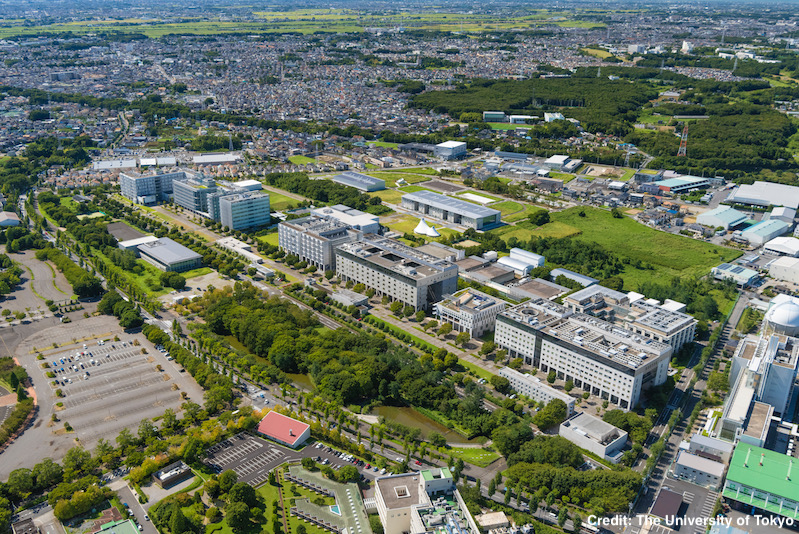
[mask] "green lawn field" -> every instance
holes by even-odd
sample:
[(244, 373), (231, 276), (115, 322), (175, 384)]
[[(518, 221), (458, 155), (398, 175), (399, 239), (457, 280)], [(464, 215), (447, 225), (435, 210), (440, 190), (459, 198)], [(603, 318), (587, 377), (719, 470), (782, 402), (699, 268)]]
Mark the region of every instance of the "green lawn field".
[(271, 233), (261, 236), (256, 237), (258, 240), (269, 244), (274, 246), (278, 246), (278, 233)]
[(315, 159), (304, 156), (298, 155), (288, 157), (290, 162), (296, 165), (312, 164), (315, 163)]
[[(511, 214), (506, 217), (503, 213), (502, 220), (504, 221), (510, 223), (524, 220), (531, 214), (543, 209), (533, 205), (525, 204), (524, 206), (523, 204), (524, 210), (521, 212)], [(501, 209), (497, 207), (500, 204), (495, 204), (490, 207), (497, 209)]]
[(422, 182), (431, 180), (429, 176), (423, 176), (400, 172), (388, 171), (375, 171), (369, 173), (369, 176), (384, 180), (386, 184), (386, 187), (395, 187), (398, 180), (402, 179), (410, 184)]
[(300, 201), (296, 199), (292, 198), (280, 193), (276, 193), (272, 191), (265, 191), (269, 194), (270, 200), (270, 211), (281, 211), (291, 206), (297, 205)]

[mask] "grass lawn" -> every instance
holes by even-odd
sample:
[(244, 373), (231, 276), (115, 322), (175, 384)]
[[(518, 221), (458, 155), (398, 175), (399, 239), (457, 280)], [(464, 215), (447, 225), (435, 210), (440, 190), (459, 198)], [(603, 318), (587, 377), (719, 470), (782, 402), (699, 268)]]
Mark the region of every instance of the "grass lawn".
[(479, 467), (486, 467), (495, 461), (501, 458), (500, 454), (494, 451), (488, 451), (482, 448), (462, 447), (452, 447), (447, 450), (452, 456), (462, 459), (465, 462), (470, 463)]
[[(404, 214), (381, 218), (380, 223), (399, 233), (408, 233), (412, 234), (418, 224), (420, 219), (410, 215)], [(439, 227), (437, 221), (431, 219), (428, 223), (435, 226), (439, 233), (443, 236), (460, 235), (460, 232), (449, 228)], [(426, 238), (428, 242), (435, 239), (430, 238)]]
[(487, 370), (473, 363), (464, 357), (465, 358), (459, 358), (459, 364), (463, 367), (468, 371), (470, 371), (477, 376), (486, 380), (489, 381), (494, 374)]
[(369, 193), (368, 194), (372, 196), (376, 196), (380, 198), (382, 202), (395, 205), (400, 204), (404, 192), (399, 190), (391, 189), (385, 189), (385, 190)]
[(636, 171), (635, 169), (627, 169), (624, 174), (620, 177), (616, 178), (617, 181), (627, 181), (629, 180), (635, 175)]
[(205, 275), (209, 274), (214, 272), (212, 268), (208, 267), (202, 267), (195, 269), (181, 273), (184, 278), (188, 279)]
[(567, 183), (575, 178), (575, 174), (550, 172), (548, 176), (551, 178), (556, 179), (562, 180), (564, 184)]
[(280, 211), (284, 210), (289, 207), (297, 205), (301, 201), (287, 196), (283, 194), (274, 192), (272, 191), (266, 190), (270, 198), (270, 211)]
[(421, 191), (428, 191), (430, 190), (426, 188), (421, 186), (413, 185), (410, 185), (399, 188), (399, 190), (405, 193), (409, 193)]
[(271, 233), (261, 236), (256, 237), (259, 241), (267, 243), (274, 246), (278, 246), (279, 233), (275, 232)]
[[(510, 223), (520, 221), (527, 218), (531, 214), (532, 214), (544, 209), (533, 205), (525, 204), (523, 212), (513, 214), (507, 217), (503, 216), (503, 220)], [(495, 207), (498, 205), (494, 205), (490, 207)]]
[(396, 169), (396, 172), (417, 174), (433, 176), (438, 176), (439, 174), (437, 170), (427, 167), (422, 167), (418, 168), (410, 168)]
[(59, 202), (61, 206), (64, 206), (69, 208), (73, 210), (74, 211), (75, 210), (77, 206), (77, 202), (70, 197), (68, 196), (63, 196), (59, 198)]
[(511, 201), (504, 201), (489, 206), (493, 209), (496, 209), (500, 211), (503, 219), (507, 221), (507, 215), (521, 211), (523, 214), (525, 206), (519, 203)]
[(299, 155), (295, 155), (288, 158), (290, 162), (296, 165), (312, 164), (316, 162), (315, 159), (304, 156)]
[(552, 222), (539, 227), (534, 227), (528, 222), (524, 221), (519, 223), (514, 226), (506, 226), (496, 230), (502, 237), (506, 241), (512, 237), (515, 237), (520, 240), (529, 241), (532, 236), (543, 237), (563, 238), (578, 235), (580, 230), (570, 225), (558, 222)]
[(529, 125), (525, 125), (506, 123), (488, 123), (492, 130), (514, 130), (518, 128), (529, 128)]
[(398, 144), (396, 143), (389, 142), (375, 141), (370, 141), (366, 144), (373, 145), (374, 145), (378, 147), (393, 148), (397, 148)]
[[(636, 289), (642, 281), (655, 279), (665, 280), (673, 276), (705, 276), (711, 268), (723, 262), (728, 262), (740, 256), (742, 252), (714, 245), (701, 241), (652, 229), (627, 217), (619, 219), (613, 218), (610, 212), (602, 209), (587, 208), (571, 208), (551, 215), (553, 221), (570, 226), (579, 230), (581, 239), (599, 244), (620, 256), (654, 265), (654, 271), (636, 269), (631, 266), (627, 266), (622, 276), (628, 289)], [(585, 218), (578, 215), (581, 210), (585, 211)], [(544, 231), (553, 223), (541, 227)]]
[(581, 48), (580, 51), (598, 58), (603, 59), (609, 58), (614, 56), (608, 51), (603, 49), (591, 48)]

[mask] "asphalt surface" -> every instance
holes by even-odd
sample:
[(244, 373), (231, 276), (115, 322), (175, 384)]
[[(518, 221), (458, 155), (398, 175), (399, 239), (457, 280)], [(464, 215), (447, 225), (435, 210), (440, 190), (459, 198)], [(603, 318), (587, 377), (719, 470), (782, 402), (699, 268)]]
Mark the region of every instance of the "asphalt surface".
[(142, 528), (141, 532), (144, 534), (159, 534), (157, 530), (153, 525), (151, 521), (144, 519), (146, 512), (144, 508), (139, 502), (137, 498), (127, 485), (124, 485), (116, 490), (121, 502), (128, 504), (129, 509), (136, 521)]

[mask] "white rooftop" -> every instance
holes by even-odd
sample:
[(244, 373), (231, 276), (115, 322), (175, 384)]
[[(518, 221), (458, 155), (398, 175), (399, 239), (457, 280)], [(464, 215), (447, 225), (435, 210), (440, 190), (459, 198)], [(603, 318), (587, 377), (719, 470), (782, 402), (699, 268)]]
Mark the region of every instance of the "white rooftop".
[(455, 141), (449, 140), (451, 141), (446, 141), (438, 144), (437, 146), (443, 148), (458, 148), (463, 146), (467, 144), (465, 142), (461, 142)]
[(795, 256), (799, 255), (799, 238), (783, 236), (775, 238), (765, 244), (764, 247), (767, 250), (790, 256)]
[(555, 155), (548, 158), (545, 162), (546, 164), (550, 164), (561, 165), (565, 164), (569, 159), (569, 157), (565, 155)]

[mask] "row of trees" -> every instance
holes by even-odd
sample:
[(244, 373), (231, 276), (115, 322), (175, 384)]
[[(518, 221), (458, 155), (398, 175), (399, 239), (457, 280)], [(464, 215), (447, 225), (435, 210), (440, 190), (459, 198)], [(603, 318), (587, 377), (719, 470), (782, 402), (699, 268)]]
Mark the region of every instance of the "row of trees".
[(82, 298), (98, 296), (104, 291), (100, 280), (76, 264), (58, 249), (49, 246), (36, 252), (36, 258), (41, 261), (50, 260), (63, 273), (68, 281), (72, 286), (73, 290), (77, 296)]

